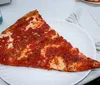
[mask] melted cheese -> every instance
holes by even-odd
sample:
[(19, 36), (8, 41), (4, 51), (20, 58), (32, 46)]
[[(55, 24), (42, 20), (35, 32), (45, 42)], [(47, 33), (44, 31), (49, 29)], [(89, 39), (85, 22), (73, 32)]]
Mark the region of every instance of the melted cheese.
[(47, 48), (53, 47), (57, 48), (61, 46), (59, 45), (51, 44), (53, 45), (49, 45), (43, 46), (45, 47), (41, 49), (41, 54), (44, 58), (47, 50)]
[[(56, 33), (56, 34), (51, 36), (51, 39), (54, 39), (58, 37), (59, 36), (57, 32)], [(48, 31), (54, 30), (52, 28), (48, 28), (50, 29)]]
[(46, 49), (50, 46), (46, 46), (42, 49), (41, 50), (41, 54), (44, 58), (45, 57)]
[(26, 30), (24, 31), (26, 31), (30, 28), (34, 29), (36, 25), (34, 24), (33, 23), (33, 22), (37, 22), (36, 16), (31, 16), (33, 17), (29, 17), (25, 20), (27, 21), (31, 18), (33, 18), (33, 21), (32, 19), (26, 27)]
[(31, 23), (26, 26), (26, 30), (24, 31), (26, 31), (30, 28), (34, 29), (35, 25), (32, 23)]
[(8, 45), (8, 49), (13, 48), (13, 43), (9, 43)]
[(66, 67), (65, 62), (64, 64), (63, 58), (59, 56), (54, 56), (56, 57), (49, 62), (50, 66), (50, 68), (58, 70), (64, 70)]
[(14, 39), (10, 36), (9, 37), (8, 43), (9, 42), (13, 42)]
[(37, 21), (36, 17), (37, 19), (37, 16), (33, 16), (26, 18), (26, 22), (27, 21), (31, 18), (32, 18), (34, 19), (30, 21), (32, 22), (36, 22)]
[(26, 47), (21, 53), (20, 57), (16, 58), (19, 60), (23, 58), (27, 58), (29, 56), (25, 54), (28, 52), (29, 54), (31, 52), (30, 45), (31, 44), (27, 45)]
[(12, 57), (8, 57), (10, 58), (8, 59), (11, 64), (13, 62), (13, 58)]
[(0, 38), (2, 38), (7, 37), (12, 35), (12, 33), (10, 32), (5, 33), (7, 34), (0, 34)]
[(54, 39), (58, 37), (58, 33), (57, 33), (50, 38), (53, 39)]
[(37, 33), (34, 33), (34, 35), (39, 36), (41, 36)]
[(26, 52), (27, 54), (28, 50), (27, 48), (23, 50), (20, 57), (16, 58), (19, 60), (25, 57), (26, 57)]
[(48, 31), (54, 30), (52, 28), (48, 28), (50, 29)]
[(75, 67), (81, 64), (72, 63), (68, 65), (68, 70), (71, 71), (76, 71), (76, 68)]
[(9, 35), (9, 40), (6, 42), (10, 43), (8, 45), (8, 49), (11, 48), (13, 48), (13, 41), (14, 39), (10, 36), (13, 34)]
[[(12, 33), (10, 32), (5, 33), (7, 34), (2, 34), (1, 33), (0, 38), (9, 37), (8, 42), (7, 40), (7, 44), (8, 48), (7, 46), (8, 50), (9, 48), (13, 48), (13, 40), (15, 40), (11, 37)], [(4, 40), (3, 39), (3, 41), (4, 41)]]
[[(39, 16), (32, 16), (26, 19), (27, 22), (30, 18), (33, 18), (26, 27), (26, 30), (24, 31), (26, 31), (31, 28), (34, 29), (41, 27), (44, 23), (44, 22), (40, 20), (42, 19), (37, 17)], [(38, 18), (38, 19), (37, 20), (37, 18)]]

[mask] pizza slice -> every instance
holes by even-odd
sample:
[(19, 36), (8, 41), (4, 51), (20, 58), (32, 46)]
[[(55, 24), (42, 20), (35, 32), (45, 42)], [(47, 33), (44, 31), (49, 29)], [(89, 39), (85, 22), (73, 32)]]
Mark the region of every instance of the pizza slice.
[(20, 66), (38, 68), (50, 70), (58, 70), (62, 71), (71, 72), (83, 71), (95, 68), (100, 68), (100, 62), (97, 61), (89, 58), (90, 57), (87, 57), (78, 50), (78, 48), (74, 48), (70, 43), (61, 36), (44, 21), (41, 16), (38, 12), (37, 10), (30, 12), (18, 20), (17, 21), (16, 23), (9, 27), (4, 31), (1, 33), (0, 38), (0, 64), (12, 66)]
[(100, 2), (100, 0), (86, 0), (84, 1), (95, 2)]

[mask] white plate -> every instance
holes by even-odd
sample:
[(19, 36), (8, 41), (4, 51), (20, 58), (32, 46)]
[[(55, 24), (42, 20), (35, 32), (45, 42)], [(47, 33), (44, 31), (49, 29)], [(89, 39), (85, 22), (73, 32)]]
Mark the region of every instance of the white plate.
[[(40, 69), (32, 68), (18, 67), (6, 66), (0, 65), (0, 77), (1, 77), (5, 80), (12, 85), (73, 85), (77, 83), (83, 79), (89, 74), (90, 70), (89, 71), (77, 72), (62, 72), (51, 70), (53, 71), (49, 70), (51, 71)], [(86, 32), (87, 31), (85, 31), (77, 26), (74, 25), (66, 22), (67, 21), (58, 21), (50, 20), (48, 21), (47, 19), (47, 21), (52, 28), (53, 28), (66, 39), (71, 42), (71, 43), (74, 47), (78, 47), (80, 51), (84, 53), (86, 55), (94, 59), (95, 59), (96, 55), (95, 46), (91, 38)]]

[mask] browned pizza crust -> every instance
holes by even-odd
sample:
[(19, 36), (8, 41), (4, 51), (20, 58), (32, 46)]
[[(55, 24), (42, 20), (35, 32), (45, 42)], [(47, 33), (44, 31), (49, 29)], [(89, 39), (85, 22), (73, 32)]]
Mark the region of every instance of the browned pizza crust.
[(16, 66), (20, 66), (38, 68), (52, 70), (52, 69), (55, 70), (66, 71), (70, 72), (83, 71), (95, 68), (100, 68), (100, 62), (97, 61), (89, 58), (87, 57), (78, 50), (78, 48), (74, 48), (70, 43), (61, 36), (44, 21), (41, 16), (37, 10), (30, 12), (18, 20), (17, 21), (17, 22), (5, 30), (0, 36), (0, 63), (5, 65)]

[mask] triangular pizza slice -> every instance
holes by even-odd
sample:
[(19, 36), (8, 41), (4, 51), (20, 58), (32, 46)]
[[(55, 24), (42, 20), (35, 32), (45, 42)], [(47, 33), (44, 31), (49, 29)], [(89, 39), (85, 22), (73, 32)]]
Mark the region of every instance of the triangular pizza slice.
[(100, 62), (97, 61), (89, 58), (82, 54), (78, 49), (79, 48), (74, 48), (70, 43), (61, 36), (54, 30), (43, 20), (41, 16), (38, 12), (37, 10), (33, 11), (32, 11), (21, 18), (14, 24), (1, 33), (0, 38), (0, 64), (8, 65), (13, 66), (20, 66), (38, 68), (52, 70), (56, 70), (72, 72), (83, 71), (95, 68), (100, 68)]
[(100, 0), (86, 0), (84, 1), (95, 2), (100, 2)]

